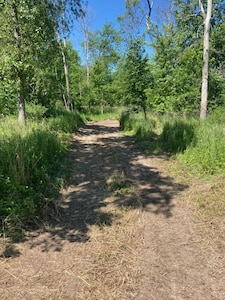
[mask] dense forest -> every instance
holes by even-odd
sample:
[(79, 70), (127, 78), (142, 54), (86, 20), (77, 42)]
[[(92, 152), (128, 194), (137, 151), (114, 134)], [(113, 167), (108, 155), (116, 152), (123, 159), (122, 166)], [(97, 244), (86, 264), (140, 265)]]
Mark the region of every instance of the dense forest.
[[(85, 119), (80, 116), (91, 113), (102, 114), (111, 109), (120, 107), (135, 113), (141, 112), (147, 121), (149, 111), (161, 116), (168, 114), (184, 117), (193, 117), (197, 119), (212, 115), (216, 116), (216, 121), (224, 123), (225, 100), (225, 0), (205, 1), (175, 0), (163, 10), (158, 9), (159, 17), (155, 18), (152, 13), (156, 7), (150, 1), (138, 0), (126, 0), (124, 14), (117, 18), (118, 24), (106, 23), (101, 30), (91, 31), (89, 24), (90, 15), (87, 2), (80, 0), (6, 0), (0, 2), (0, 19), (1, 23), (0, 38), (0, 101), (1, 129), (0, 152), (2, 159), (0, 170), (1, 207), (0, 212), (4, 224), (9, 222), (11, 216), (19, 216), (20, 221), (28, 216), (34, 217), (37, 209), (50, 204), (60, 183), (58, 171), (61, 160), (68, 148), (64, 136), (57, 134), (57, 129), (61, 132), (74, 132)], [(224, 167), (223, 154), (219, 161), (217, 151), (210, 165), (208, 159), (200, 158), (207, 164), (209, 173)], [(82, 38), (83, 56), (72, 45), (71, 38), (75, 27), (79, 28)], [(182, 137), (193, 139), (193, 127), (199, 127), (194, 123), (187, 126), (179, 120), (179, 130), (183, 128)], [(159, 143), (171, 130), (175, 133), (178, 127), (165, 125)], [(180, 141), (176, 149), (184, 151), (188, 146)], [(132, 117), (123, 115), (122, 126), (126, 127), (125, 122)], [(175, 151), (169, 142), (164, 150)], [(54, 174), (54, 185), (51, 178)], [(203, 94), (205, 98), (202, 108)], [(196, 148), (196, 154), (201, 152)]]

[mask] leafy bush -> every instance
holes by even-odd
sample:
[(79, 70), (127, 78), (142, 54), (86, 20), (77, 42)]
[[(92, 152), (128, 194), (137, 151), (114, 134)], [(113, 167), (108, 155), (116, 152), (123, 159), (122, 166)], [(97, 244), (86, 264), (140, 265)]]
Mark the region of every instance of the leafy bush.
[(123, 112), (120, 118), (120, 129), (124, 131), (126, 130), (130, 130), (132, 129), (130, 125), (131, 125), (130, 122), (130, 114), (127, 110), (126, 112)]
[(39, 104), (30, 103), (26, 105), (26, 112), (27, 118), (31, 119), (32, 120), (38, 120), (42, 119), (47, 111), (47, 108)]

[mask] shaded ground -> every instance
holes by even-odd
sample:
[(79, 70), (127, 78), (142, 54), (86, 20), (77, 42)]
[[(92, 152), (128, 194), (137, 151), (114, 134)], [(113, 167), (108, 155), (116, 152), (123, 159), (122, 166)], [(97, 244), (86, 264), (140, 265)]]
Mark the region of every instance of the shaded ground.
[(56, 220), (46, 224), (41, 232), (28, 233), (26, 240), (22, 243), (7, 246), (2, 251), (0, 263), (0, 299), (137, 299), (141, 300), (156, 299), (225, 299), (225, 268), (224, 247), (218, 248), (212, 239), (208, 237), (209, 233), (182, 201), (183, 196), (192, 187), (177, 182), (162, 169), (166, 158), (144, 155), (130, 138), (120, 135), (118, 121), (91, 122), (82, 128), (74, 139), (71, 155), (71, 177), (69, 186), (62, 192)]

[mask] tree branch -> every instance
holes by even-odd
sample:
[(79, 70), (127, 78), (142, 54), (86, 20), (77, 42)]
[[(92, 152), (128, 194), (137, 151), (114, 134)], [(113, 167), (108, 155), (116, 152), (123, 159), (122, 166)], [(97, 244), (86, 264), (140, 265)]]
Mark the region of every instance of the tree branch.
[(202, 16), (205, 21), (206, 18), (206, 14), (204, 9), (203, 4), (201, 0), (199, 0), (199, 5), (201, 13)]
[(148, 30), (150, 30), (149, 23), (151, 15), (152, 8), (153, 6), (153, 2), (151, 2), (151, 4), (149, 0), (147, 0), (149, 11), (147, 16), (146, 17), (146, 26)]

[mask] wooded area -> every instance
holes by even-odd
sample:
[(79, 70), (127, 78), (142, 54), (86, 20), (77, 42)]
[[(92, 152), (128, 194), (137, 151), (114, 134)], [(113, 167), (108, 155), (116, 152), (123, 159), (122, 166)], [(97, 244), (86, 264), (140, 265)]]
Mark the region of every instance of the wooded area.
[[(35, 107), (47, 115), (51, 115), (52, 111), (59, 107), (79, 111), (99, 106), (103, 110), (105, 106), (127, 106), (134, 110), (148, 111), (188, 113), (196, 115), (201, 111), (201, 118), (205, 118), (207, 112), (224, 105), (225, 89), (224, 57), (225, 53), (225, 5), (223, 0), (215, 0), (212, 4), (212, 18), (210, 1), (191, 1), (175, 0), (165, 13), (164, 21), (158, 23), (151, 19), (149, 8), (149, 1), (127, 0), (125, 14), (118, 17), (119, 26), (120, 30), (115, 28), (113, 24), (105, 24), (102, 30), (91, 32), (88, 23), (89, 16), (87, 6), (79, 0), (38, 1), (26, 0), (17, 1), (7, 0), (0, 4), (0, 16), (1, 24), (0, 39), (1, 47), (0, 74), (1, 78), (0, 87), (0, 114), (7, 115), (19, 113), (19, 123), (25, 123), (25, 103), (29, 110), (29, 106)], [(79, 57), (77, 50), (72, 48), (70, 37), (74, 29), (74, 25), (79, 26), (83, 36), (84, 58)], [(205, 99), (201, 101), (201, 90)], [(204, 54), (204, 71), (203, 68), (203, 52)]]

